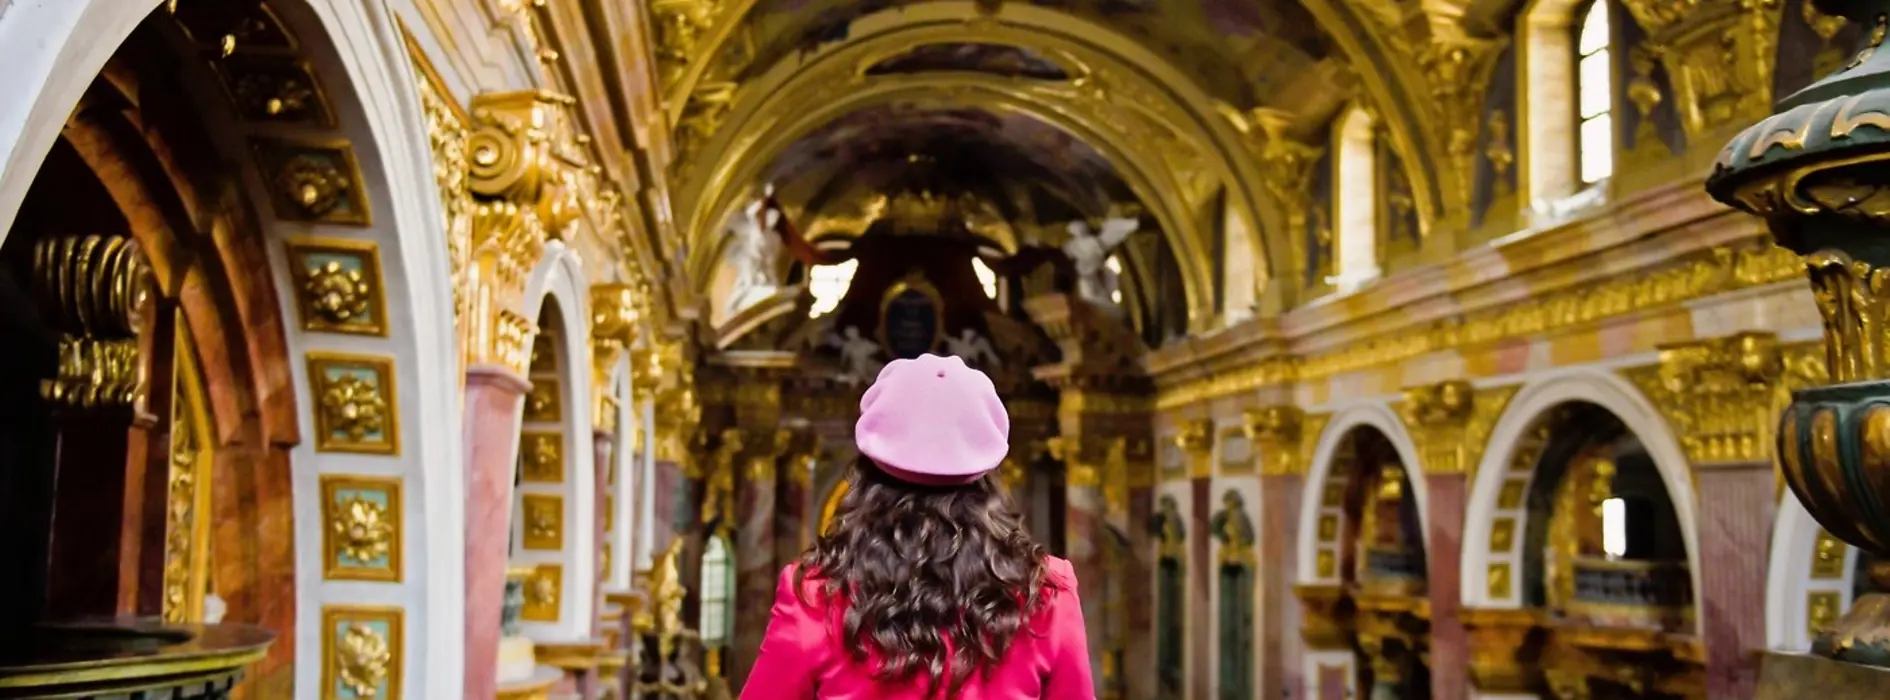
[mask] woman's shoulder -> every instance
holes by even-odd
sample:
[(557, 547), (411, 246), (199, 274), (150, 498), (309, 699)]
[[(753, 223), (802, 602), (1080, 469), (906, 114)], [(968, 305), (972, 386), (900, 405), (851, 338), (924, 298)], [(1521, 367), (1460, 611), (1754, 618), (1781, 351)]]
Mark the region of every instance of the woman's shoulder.
[(1060, 591), (1076, 592), (1078, 585), (1078, 580), (1071, 563), (1067, 560), (1060, 557), (1045, 555), (1045, 581), (1051, 587)]

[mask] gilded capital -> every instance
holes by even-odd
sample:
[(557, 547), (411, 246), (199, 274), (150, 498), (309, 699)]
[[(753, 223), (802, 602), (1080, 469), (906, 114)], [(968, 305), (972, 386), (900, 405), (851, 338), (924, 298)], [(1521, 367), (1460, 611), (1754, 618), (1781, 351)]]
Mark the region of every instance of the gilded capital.
[(1399, 412), (1419, 451), (1422, 471), (1433, 474), (1460, 474), (1474, 471), (1495, 421), (1516, 391), (1514, 386), (1498, 387), (1477, 391), (1465, 380), (1451, 380), (1435, 384), (1406, 388)]
[(1447, 186), (1444, 192), (1448, 210), (1455, 210), (1451, 203), (1467, 206), (1472, 194), (1477, 152), (1477, 144), (1487, 86), (1498, 58), (1507, 44), (1506, 39), (1473, 37), (1457, 33), (1434, 35), (1431, 42), (1417, 56), (1417, 63), (1431, 88), (1433, 112), (1430, 131), (1432, 140), (1443, 145), (1450, 164), (1448, 177), (1441, 179)]
[(1676, 110), (1689, 140), (1711, 135), (1723, 128), (1764, 117), (1772, 109), (1772, 77), (1781, 13), (1776, 2), (1719, 4), (1665, 0), (1623, 0), (1623, 4), (1647, 34), (1645, 44), (1664, 66), (1677, 99)]
[(1772, 458), (1776, 416), (1790, 400), (1790, 389), (1823, 382), (1822, 364), (1816, 354), (1795, 348), (1789, 355), (1773, 333), (1747, 332), (1724, 337), (1662, 346), (1657, 365), (1623, 370), (1623, 374), (1647, 395), (1677, 434), (1692, 464), (1769, 462)]
[(1245, 411), (1243, 429), (1261, 455), (1261, 474), (1270, 475), (1304, 473), (1304, 463), (1298, 459), (1305, 417), (1302, 410), (1292, 404), (1280, 404)]
[(633, 290), (628, 285), (616, 284), (592, 285), (590, 303), (593, 382), (592, 386), (594, 404), (593, 419), (596, 426), (602, 428), (614, 417), (606, 415), (614, 400), (614, 390), (611, 373), (624, 353), (633, 346), (637, 338), (638, 318)]

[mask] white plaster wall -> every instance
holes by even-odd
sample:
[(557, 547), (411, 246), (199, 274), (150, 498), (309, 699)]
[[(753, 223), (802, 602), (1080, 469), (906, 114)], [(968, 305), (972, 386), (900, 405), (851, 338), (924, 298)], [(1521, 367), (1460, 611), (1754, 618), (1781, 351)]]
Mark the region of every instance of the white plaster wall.
[(1767, 649), (1789, 652), (1808, 652), (1811, 644), (1809, 629), (1809, 594), (1816, 592), (1836, 593), (1839, 598), (1839, 611), (1847, 611), (1851, 605), (1857, 553), (1854, 547), (1845, 544), (1842, 574), (1835, 578), (1813, 579), (1812, 570), (1816, 552), (1816, 541), (1822, 529), (1792, 492), (1787, 489), (1781, 500), (1770, 549), (1765, 609), (1767, 624)]

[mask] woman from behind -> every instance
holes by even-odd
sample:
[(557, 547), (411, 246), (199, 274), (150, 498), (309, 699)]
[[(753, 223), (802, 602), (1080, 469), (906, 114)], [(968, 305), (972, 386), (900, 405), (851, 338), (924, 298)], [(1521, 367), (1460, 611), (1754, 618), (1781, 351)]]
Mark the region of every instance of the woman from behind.
[(861, 457), (853, 464), (849, 489), (813, 548), (782, 571), (767, 633), (741, 696), (743, 700), (1035, 700), (1091, 700), (1094, 692), (1076, 580), (1068, 562), (1048, 555), (1024, 532), (1019, 515), (991, 475), (1008, 451), (1009, 418), (989, 379), (955, 357), (926, 356), (889, 363), (863, 397), (854, 435)]

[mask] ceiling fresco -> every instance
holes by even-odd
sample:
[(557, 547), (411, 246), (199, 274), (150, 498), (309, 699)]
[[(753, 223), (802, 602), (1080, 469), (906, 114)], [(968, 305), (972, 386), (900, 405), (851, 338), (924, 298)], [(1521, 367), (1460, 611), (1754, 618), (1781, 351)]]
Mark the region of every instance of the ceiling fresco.
[[(1193, 76), (1205, 90), (1232, 105), (1244, 108), (1268, 104), (1268, 97), (1293, 93), (1283, 89), (1310, 67), (1338, 54), (1336, 46), (1297, 0), (1032, 0), (1033, 4), (1053, 7), (1108, 25), (1150, 47)], [(758, 42), (750, 71), (764, 70), (778, 61), (847, 39), (849, 25), (861, 16), (910, 4), (916, 0), (760, 0), (748, 16)], [(931, 70), (988, 70), (994, 58), (991, 52), (966, 49), (977, 44), (957, 44), (911, 58)]]
[(861, 206), (875, 196), (917, 191), (950, 196), (967, 195), (991, 204), (998, 215), (1011, 222), (1046, 225), (1054, 230), (1073, 218), (1102, 216), (1114, 204), (1133, 200), (1133, 196), (1105, 158), (1082, 140), (1027, 116), (966, 109), (915, 109), (891, 106), (857, 112), (825, 126), (787, 148), (766, 172), (766, 181), (774, 185), (783, 205), (811, 228), (821, 215), (862, 216)]

